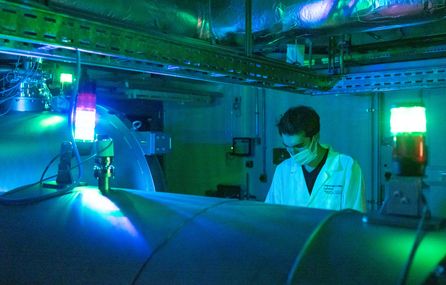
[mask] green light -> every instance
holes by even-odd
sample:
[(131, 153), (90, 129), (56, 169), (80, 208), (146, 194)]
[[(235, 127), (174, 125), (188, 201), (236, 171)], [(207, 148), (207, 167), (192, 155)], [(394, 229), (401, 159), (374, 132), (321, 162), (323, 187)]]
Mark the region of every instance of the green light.
[[(310, 60), (304, 60), (304, 66), (309, 66), (310, 64)], [(311, 65), (315, 65), (315, 60), (313, 60), (315, 59), (311, 60)]]
[(193, 25), (195, 25), (197, 22), (197, 18), (189, 13), (183, 12), (177, 12), (178, 17), (184, 20), (186, 22), (184, 23), (189, 23)]
[(373, 9), (373, 6), (372, 6), (374, 2), (370, 0), (366, 1), (358, 1), (354, 8), (354, 10), (357, 14), (359, 12), (366, 13), (371, 9)]
[(413, 106), (411, 107), (399, 107), (391, 109), (391, 115), (390, 120), (391, 130), (392, 134), (405, 133), (426, 133), (426, 119), (425, 108), (420, 106)]
[[(423, 239), (417, 251), (412, 265), (410, 269), (409, 280), (408, 284), (423, 284), (423, 282), (442, 259), (444, 256), (446, 248), (446, 244), (442, 235), (429, 233)], [(376, 236), (374, 240), (380, 251), (386, 256), (386, 260), (391, 264), (405, 264), (415, 241), (415, 233), (408, 231), (395, 231), (392, 232), (392, 236), (388, 235)]]
[(43, 119), (40, 122), (40, 126), (44, 128), (53, 127), (55, 127), (63, 123), (65, 123), (65, 118), (62, 116), (57, 115), (53, 115)]
[(61, 73), (60, 76), (60, 82), (63, 83), (72, 83), (73, 79), (73, 75), (68, 73)]

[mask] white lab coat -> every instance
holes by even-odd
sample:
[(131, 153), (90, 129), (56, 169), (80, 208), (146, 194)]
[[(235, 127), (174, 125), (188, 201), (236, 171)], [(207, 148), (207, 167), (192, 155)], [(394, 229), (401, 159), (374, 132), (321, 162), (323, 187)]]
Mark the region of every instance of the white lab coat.
[(316, 180), (311, 195), (308, 191), (301, 165), (297, 164), (294, 159), (290, 158), (284, 161), (277, 166), (270, 189), (265, 201), (266, 203), (299, 206), (335, 210), (348, 209), (354, 209), (363, 212), (366, 210), (364, 181), (361, 169), (358, 163), (349, 156), (335, 152), (330, 147), (327, 159)]

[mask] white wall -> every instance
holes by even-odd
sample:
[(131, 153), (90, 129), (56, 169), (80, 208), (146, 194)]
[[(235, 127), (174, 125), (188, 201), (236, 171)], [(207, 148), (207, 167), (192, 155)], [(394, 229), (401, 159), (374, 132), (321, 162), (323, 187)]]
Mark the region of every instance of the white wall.
[[(367, 96), (323, 96), (315, 97), (271, 90), (265, 90), (266, 106), (266, 138), (261, 137), (261, 144), (256, 145), (254, 157), (242, 158), (238, 157), (232, 158), (239, 174), (232, 180), (225, 177), (225, 182), (237, 183), (252, 194), (256, 196), (257, 200), (264, 200), (269, 187), (275, 167), (272, 163), (272, 148), (283, 146), (276, 128), (276, 124), (281, 114), (290, 107), (302, 104), (314, 107), (321, 116), (321, 142), (329, 144), (338, 151), (349, 154), (358, 160), (365, 174), (368, 187), (372, 178), (366, 174), (370, 172), (370, 135), (369, 126), (371, 122), (369, 110), (371, 99)], [(174, 159), (175, 153), (179, 156), (185, 154), (174, 150), (176, 146), (186, 143), (225, 145), (225, 148), (217, 150), (220, 153), (202, 153), (201, 155), (208, 157), (206, 165), (200, 167), (213, 174), (213, 168), (221, 164), (217, 161), (228, 159), (222, 152), (229, 152), (233, 137), (254, 137), (263, 135), (262, 99), (263, 91), (257, 88), (231, 85), (221, 85), (218, 90), (225, 95), (210, 105), (196, 105), (169, 103), (165, 105), (165, 121), (166, 131), (172, 135), (174, 152), (166, 157), (166, 162), (170, 168), (169, 180), (175, 179), (171, 172), (176, 172), (174, 163), (178, 163), (178, 159)], [(266, 143), (266, 168), (263, 164), (263, 143)], [(256, 101), (260, 113), (258, 121), (260, 127), (256, 128)], [(265, 167), (267, 179), (266, 183), (259, 180)], [(254, 162), (254, 168), (245, 168), (245, 163), (250, 160)], [(185, 190), (189, 193), (195, 192), (202, 193), (205, 189)], [(234, 101), (239, 97), (239, 109), (234, 109)], [(215, 184), (218, 178), (214, 177), (206, 183)], [(199, 161), (203, 163), (203, 158), (188, 162), (192, 164)], [(212, 188), (216, 185), (208, 185), (207, 188)], [(200, 179), (207, 179), (202, 174)]]
[[(272, 179), (275, 167), (272, 163), (272, 148), (283, 147), (275, 125), (283, 113), (290, 107), (298, 105), (309, 105), (319, 113), (321, 120), (321, 142), (330, 145), (337, 151), (348, 154), (357, 160), (362, 168), (366, 183), (367, 200), (377, 200), (380, 187), (378, 178), (383, 173), (373, 166), (374, 160), (380, 163), (376, 166), (382, 168), (391, 159), (387, 146), (373, 148), (382, 144), (372, 129), (381, 126), (385, 136), (390, 136), (389, 127), (389, 112), (391, 105), (401, 102), (414, 102), (422, 97), (427, 108), (428, 130), (426, 138), (429, 151), (429, 171), (437, 173), (446, 172), (446, 152), (443, 146), (446, 145), (445, 125), (446, 121), (446, 112), (442, 111), (446, 103), (446, 97), (443, 89), (389, 92), (383, 95), (382, 111), (376, 104), (376, 94), (358, 96), (350, 95), (336, 96), (332, 95), (318, 96), (303, 95), (273, 90), (263, 90), (251, 87), (230, 85), (217, 85), (217, 90), (225, 95), (210, 105), (194, 105), (171, 103), (165, 104), (165, 121), (166, 131), (172, 135), (174, 142), (183, 147), (187, 144), (196, 144), (199, 148), (194, 150), (194, 159), (180, 162), (179, 156), (184, 156), (187, 150), (176, 151), (165, 157), (168, 168), (168, 180), (177, 187), (173, 192), (181, 192), (177, 185), (184, 185), (184, 192), (202, 195), (206, 189), (215, 188), (217, 183), (237, 184), (261, 201), (265, 198)], [(255, 137), (259, 133), (261, 144), (255, 146), (255, 156), (246, 158), (228, 157), (233, 137)], [(259, 120), (259, 130), (256, 129), (256, 102), (258, 102), (258, 110), (262, 112), (263, 94), (265, 94), (266, 110), (266, 137), (263, 137), (262, 125), (263, 119), (261, 112)], [(195, 172), (190, 172), (187, 177), (181, 176), (182, 180), (188, 179), (196, 181), (190, 184), (185, 181), (173, 183), (179, 172), (188, 164), (194, 165)], [(262, 149), (266, 143), (266, 166), (263, 165)], [(234, 98), (241, 98), (239, 109), (234, 109)], [(265, 167), (267, 180), (263, 182), (259, 179)], [(249, 169), (244, 165), (248, 161), (253, 161), (254, 167)], [(375, 120), (374, 116), (378, 115), (380, 110), (384, 117)], [(207, 148), (206, 145), (220, 145), (216, 148)], [(189, 187), (195, 187), (198, 189), (185, 189)], [(382, 152), (380, 157), (378, 150)]]
[(366, 188), (370, 190), (371, 178), (370, 174), (371, 170), (370, 160), (371, 150), (371, 136), (370, 125), (372, 121), (370, 112), (368, 112), (372, 99), (368, 96), (313, 96), (293, 94), (271, 90), (268, 90), (266, 100), (267, 136), (266, 140), (268, 157), (268, 182), (266, 186), (262, 183), (257, 183), (256, 191), (256, 195), (261, 201), (265, 197), (272, 178), (275, 166), (272, 163), (272, 149), (276, 147), (283, 147), (280, 137), (277, 131), (276, 125), (281, 116), (288, 108), (299, 105), (305, 105), (313, 107), (320, 114), (321, 126), (321, 135), (320, 139), (321, 143), (330, 145), (336, 150), (354, 157), (359, 163), (363, 170), (366, 181)]

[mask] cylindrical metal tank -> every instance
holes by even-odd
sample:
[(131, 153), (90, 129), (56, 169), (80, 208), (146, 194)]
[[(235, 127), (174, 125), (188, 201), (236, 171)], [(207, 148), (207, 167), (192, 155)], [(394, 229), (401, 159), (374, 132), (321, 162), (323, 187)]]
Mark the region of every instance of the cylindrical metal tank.
[[(166, 193), (123, 190), (114, 190), (106, 198), (94, 187), (78, 187), (73, 192), (55, 198), (24, 206), (0, 206), (0, 280), (6, 284), (285, 284), (289, 279), (298, 284), (397, 284), (412, 247), (416, 230), (364, 223), (362, 214), (354, 212), (340, 212), (265, 204), (260, 202), (201, 197)], [(446, 254), (446, 229), (426, 232), (408, 274), (408, 284), (421, 284)], [(25, 196), (35, 194), (25, 190), (14, 195)]]
[[(0, 118), (0, 192), (4, 192), (23, 185), (40, 181), (41, 176), (49, 162), (60, 153), (60, 147), (63, 141), (69, 141), (69, 130), (67, 120), (67, 115), (53, 112), (15, 112), (11, 111)], [(132, 133), (118, 116), (104, 107), (97, 106), (97, 116), (96, 133), (109, 135), (114, 140), (115, 154), (113, 164), (116, 168), (114, 177), (111, 181), (112, 187), (119, 187), (135, 189), (146, 191), (155, 191), (154, 180), (141, 147)], [(83, 149), (81, 158), (84, 174), (81, 180), (91, 185), (98, 185), (93, 173), (94, 158), (90, 157), (95, 153), (91, 143), (90, 148)], [(57, 174), (59, 160), (55, 160), (47, 172), (46, 177)], [(77, 168), (73, 168), (72, 172), (73, 176), (77, 176)], [(73, 158), (72, 167), (77, 164)]]

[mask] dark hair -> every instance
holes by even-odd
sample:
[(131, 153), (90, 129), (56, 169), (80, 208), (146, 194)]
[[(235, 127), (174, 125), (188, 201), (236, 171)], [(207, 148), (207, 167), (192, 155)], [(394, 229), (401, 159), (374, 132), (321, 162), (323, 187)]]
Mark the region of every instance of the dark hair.
[(282, 117), (277, 125), (278, 129), (280, 135), (284, 134), (289, 135), (293, 135), (300, 134), (302, 131), (306, 137), (311, 137), (319, 133), (320, 129), (320, 120), (319, 116), (313, 108), (305, 106), (299, 106), (288, 109)]

